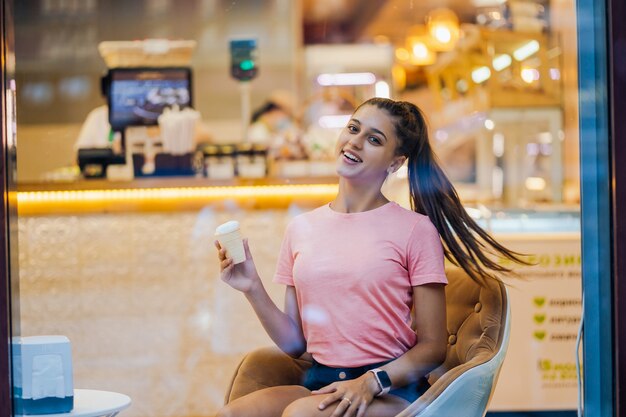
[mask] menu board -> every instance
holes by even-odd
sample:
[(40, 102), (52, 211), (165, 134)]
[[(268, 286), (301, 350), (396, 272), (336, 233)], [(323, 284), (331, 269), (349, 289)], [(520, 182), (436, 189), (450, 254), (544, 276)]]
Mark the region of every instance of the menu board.
[(580, 323), (582, 296), (580, 234), (576, 233), (558, 233), (494, 236), (509, 248), (531, 255), (527, 258), (536, 264), (532, 266), (520, 266), (512, 265), (521, 277), (507, 280), (512, 316), (510, 343), (491, 404), (489, 408), (495, 411), (576, 410), (577, 404), (576, 340)]

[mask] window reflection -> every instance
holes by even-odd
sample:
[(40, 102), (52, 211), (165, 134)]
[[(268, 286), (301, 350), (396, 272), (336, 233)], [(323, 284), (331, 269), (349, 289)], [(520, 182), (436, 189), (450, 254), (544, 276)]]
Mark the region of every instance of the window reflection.
[[(226, 385), (243, 354), (270, 343), (244, 298), (220, 283), (212, 243), (214, 226), (235, 218), (241, 221), (273, 299), (282, 300), (284, 290), (270, 283), (285, 227), (294, 216), (326, 202), (336, 186), (333, 157), (335, 135), (359, 103), (372, 96), (388, 96), (417, 103), (429, 117), (432, 144), (468, 208), (489, 231), (511, 238), (506, 244), (549, 260), (524, 272), (532, 280), (519, 300), (526, 327), (510, 357), (527, 358), (519, 363), (556, 363), (552, 353), (570, 349), (577, 321), (550, 327), (532, 321), (535, 313), (558, 319), (577, 315), (579, 304), (559, 307), (563, 299), (579, 299), (580, 262), (560, 263), (554, 259), (579, 259), (578, 125), (574, 2), (521, 1), (423, 2), (407, 0), (349, 1), (96, 0), (19, 0), (15, 6), (18, 173), (21, 192), (138, 188), (159, 189), (154, 198), (75, 203), (24, 201), (19, 218), (21, 334), (66, 334), (72, 342), (76, 386), (124, 392), (134, 399), (124, 416), (211, 416), (222, 404)], [(189, 64), (193, 72), (193, 107), (202, 117), (185, 179), (151, 176), (135, 166), (133, 183), (85, 179), (77, 164), (76, 141), (90, 112), (107, 104), (100, 85), (107, 66), (97, 47), (102, 42), (147, 39), (193, 40), (196, 45)], [(281, 111), (265, 117), (273, 127), (255, 125), (249, 143), (242, 146), (242, 91), (229, 74), (229, 39), (243, 35), (257, 38), (259, 75), (249, 84), (251, 111), (273, 102)], [(575, 382), (569, 373), (563, 380), (539, 380), (537, 391), (511, 398), (512, 372), (504, 368), (494, 406), (503, 410), (575, 407)], [(155, 125), (137, 130), (131, 152), (154, 164), (163, 145)], [(215, 198), (204, 195), (170, 197), (167, 188), (226, 187), (238, 190)], [(386, 184), (388, 196), (407, 206), (406, 169), (400, 169)], [(237, 194), (243, 187), (294, 185), (289, 195)], [(522, 376), (528, 381), (556, 374), (527, 367)], [(546, 297), (545, 307), (532, 305), (534, 297)], [(532, 333), (544, 331), (546, 340), (532, 339)], [(254, 165), (254, 174), (241, 174)], [(119, 135), (110, 138), (119, 145)]]

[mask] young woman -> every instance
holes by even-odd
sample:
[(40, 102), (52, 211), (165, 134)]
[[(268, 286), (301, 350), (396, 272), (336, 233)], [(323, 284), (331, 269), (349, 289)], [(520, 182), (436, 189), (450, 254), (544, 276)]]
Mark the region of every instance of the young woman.
[[(336, 166), (340, 178), (338, 195), (329, 204), (294, 218), (288, 227), (282, 245), (274, 281), (286, 285), (285, 307), (283, 312), (271, 301), (257, 273), (246, 241), (246, 262), (234, 266), (217, 241), (222, 280), (245, 294), (270, 337), (287, 354), (297, 357), (306, 352), (312, 356), (313, 364), (301, 385), (272, 387), (258, 391), (233, 401), (220, 411), (219, 416), (265, 417), (340, 416), (394, 416), (421, 395), (419, 381), (445, 359), (447, 334), (446, 328), (444, 256), (463, 268), (473, 280), (497, 279), (495, 272), (509, 272), (490, 258), (489, 253), (523, 262), (519, 255), (498, 244), (467, 215), (452, 185), (439, 166), (429, 144), (425, 120), (418, 108), (411, 103), (375, 98), (359, 106), (339, 137), (336, 149)], [(407, 160), (413, 211), (405, 209), (383, 196), (381, 188), (387, 176), (400, 168)]]

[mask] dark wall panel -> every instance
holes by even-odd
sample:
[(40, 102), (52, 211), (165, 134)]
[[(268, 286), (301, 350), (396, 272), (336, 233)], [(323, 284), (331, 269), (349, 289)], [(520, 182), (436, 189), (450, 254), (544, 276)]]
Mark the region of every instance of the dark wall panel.
[(626, 255), (626, 209), (626, 126), (623, 121), (626, 113), (626, 49), (626, 26), (623, 21), (626, 16), (626, 6), (624, 0), (610, 0), (609, 4), (610, 26), (609, 43), (610, 41), (611, 101), (612, 134), (613, 198), (612, 220), (613, 224), (613, 245), (615, 326), (616, 396), (616, 417), (626, 417)]

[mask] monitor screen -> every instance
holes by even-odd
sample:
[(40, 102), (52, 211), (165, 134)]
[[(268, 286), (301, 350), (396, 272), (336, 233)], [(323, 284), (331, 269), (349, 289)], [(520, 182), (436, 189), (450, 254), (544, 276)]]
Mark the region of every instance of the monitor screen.
[(187, 68), (118, 68), (110, 70), (106, 78), (105, 94), (108, 98), (109, 114), (109, 121), (114, 130), (121, 130), (128, 126), (156, 125), (158, 117), (166, 107), (172, 107), (177, 104), (181, 109), (192, 105), (191, 96), (191, 70)]

